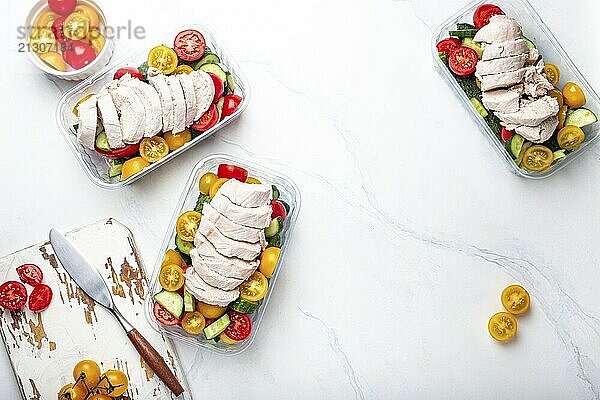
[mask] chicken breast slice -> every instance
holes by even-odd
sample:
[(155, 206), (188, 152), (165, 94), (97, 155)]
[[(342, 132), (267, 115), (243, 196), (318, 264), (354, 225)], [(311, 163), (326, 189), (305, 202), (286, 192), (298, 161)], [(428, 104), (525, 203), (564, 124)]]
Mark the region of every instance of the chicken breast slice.
[(160, 97), (158, 93), (154, 87), (146, 83), (134, 78), (124, 81), (123, 86), (131, 87), (142, 101), (145, 109), (145, 128), (144, 137), (150, 137), (154, 136), (162, 131), (162, 109)]
[(516, 71), (512, 71), (493, 75), (488, 75), (484, 76), (480, 79), (481, 83), (481, 90), (484, 92), (491, 90), (502, 88), (507, 88), (523, 82), (525, 75), (528, 70), (534, 69), (534, 67), (526, 67)]
[(123, 136), (123, 142), (127, 144), (134, 144), (139, 143), (144, 136), (145, 130), (145, 109), (141, 100), (131, 87), (123, 86), (119, 84), (116, 88), (109, 89), (120, 118), (121, 131)]
[(192, 261), (192, 265), (195, 271), (205, 282), (214, 287), (224, 290), (231, 290), (236, 288), (244, 282), (244, 280), (236, 277), (230, 277), (222, 275), (218, 272), (222, 269), (213, 263), (207, 262), (198, 253), (197, 249), (194, 249), (189, 253)]
[(259, 267), (259, 261), (247, 261), (235, 258), (226, 257), (219, 253), (209, 240), (200, 233), (196, 233), (194, 242), (197, 252), (207, 266), (208, 265), (214, 271), (218, 272), (220, 275), (245, 280)]
[(95, 149), (95, 140), (98, 120), (97, 97), (96, 95), (92, 95), (91, 97), (79, 105), (78, 110), (79, 120), (77, 132), (77, 140), (86, 148), (93, 150)]
[(194, 120), (195, 121), (199, 120), (202, 115), (206, 112), (213, 103), (215, 92), (214, 84), (211, 77), (206, 72), (198, 70), (199, 71), (194, 71), (189, 75), (192, 79), (196, 96), (196, 101), (197, 111)]
[(481, 80), (483, 76), (515, 71), (524, 67), (526, 62), (528, 59), (528, 54), (519, 55), (508, 57), (485, 61), (478, 61), (475, 76)]
[(525, 93), (529, 96), (534, 98), (541, 97), (547, 95), (548, 91), (552, 90), (554, 87), (543, 73), (544, 66), (544, 62), (540, 61), (535, 68), (531, 68), (525, 73), (524, 80)]
[(272, 188), (270, 185), (260, 184), (250, 184), (238, 181), (237, 179), (230, 179), (222, 185), (219, 191), (235, 204), (244, 207), (258, 207), (268, 205), (272, 198)]
[(496, 113), (496, 116), (502, 121), (509, 124), (521, 125), (533, 127), (539, 126), (543, 122), (549, 118), (558, 114), (559, 110), (559, 106), (558, 101), (554, 98), (549, 96), (545, 96), (521, 107), (519, 111), (512, 113)]
[(190, 126), (194, 123), (197, 112), (197, 103), (195, 91), (193, 81), (189, 75), (184, 73), (185, 74), (179, 74), (178, 76), (184, 95), (186, 107), (186, 115), (185, 122), (186, 128)]
[(170, 89), (173, 106), (173, 128), (172, 130), (173, 134), (183, 132), (186, 128), (186, 105), (184, 93), (179, 79), (177, 76), (166, 76), (166, 80)]
[(218, 192), (212, 200), (210, 204), (221, 214), (225, 216), (230, 220), (238, 224), (249, 227), (263, 229), (269, 226), (271, 219), (272, 210), (270, 205), (252, 208), (248, 208), (242, 207), (233, 203), (225, 196)]
[(125, 147), (125, 142), (124, 144), (118, 113), (113, 101), (112, 97), (105, 86), (99, 93), (97, 98), (98, 108), (98, 112), (108, 139), (108, 142), (111, 149), (119, 149)]
[(534, 143), (543, 143), (550, 139), (558, 126), (559, 121), (557, 116), (552, 116), (544, 121), (539, 125), (534, 127), (526, 126), (519, 126), (514, 129), (516, 133), (522, 136), (526, 139)]
[(202, 213), (202, 220), (205, 220), (209, 221), (215, 225), (223, 235), (231, 239), (251, 243), (259, 243), (264, 250), (267, 244), (264, 229), (259, 229), (243, 226), (232, 221), (220, 213), (208, 203), (204, 205)]
[(148, 74), (148, 82), (152, 85), (159, 95), (162, 108), (162, 128), (163, 132), (173, 131), (173, 102), (170, 89), (165, 77), (158, 69), (150, 68)]
[(483, 51), (482, 60), (485, 61), (507, 57), (520, 55), (525, 54), (530, 54), (530, 51), (525, 40), (521, 38), (518, 39), (505, 42), (497, 42), (483, 45)]
[(506, 113), (518, 112), (520, 105), (520, 99), (524, 91), (523, 85), (518, 85), (509, 89), (500, 89), (491, 91), (483, 92), (482, 97), (482, 102), (486, 109)]
[(198, 231), (211, 242), (218, 252), (227, 257), (235, 257), (243, 260), (250, 261), (256, 260), (262, 251), (262, 246), (257, 243), (251, 243), (233, 240), (223, 235), (215, 225), (211, 221), (203, 220), (200, 224)]
[(185, 274), (186, 288), (196, 299), (205, 303), (224, 307), (237, 299), (240, 294), (238, 290), (223, 290), (212, 286), (205, 282), (199, 274), (193, 269), (189, 269)]
[(522, 29), (520, 24), (514, 19), (505, 15), (496, 15), (491, 18), (489, 23), (478, 31), (473, 39), (476, 42), (494, 43), (499, 42), (505, 42), (522, 38)]

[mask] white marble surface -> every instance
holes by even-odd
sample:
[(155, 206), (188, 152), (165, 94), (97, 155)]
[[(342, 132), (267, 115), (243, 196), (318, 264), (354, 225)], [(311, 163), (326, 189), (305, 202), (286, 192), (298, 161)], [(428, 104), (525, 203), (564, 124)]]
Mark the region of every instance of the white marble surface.
[[(5, 254), (44, 239), (51, 225), (67, 230), (111, 215), (132, 228), (148, 266), (153, 263), (177, 198), (193, 165), (205, 155), (220, 152), (251, 158), (290, 175), (302, 189), (304, 204), (290, 253), (257, 340), (247, 352), (233, 358), (179, 346), (196, 398), (384, 399), (401, 398), (505, 399), (515, 396), (531, 399), (600, 399), (600, 304), (597, 236), (600, 223), (600, 149), (593, 150), (565, 171), (536, 183), (512, 176), (433, 67), (430, 53), (431, 24), (461, 7), (462, 1), (378, 1), (232, 1), (216, 6), (214, 2), (182, 2), (130, 1), (102, 1), (112, 24), (144, 25), (153, 37), (187, 21), (207, 23), (215, 29), (247, 74), (253, 89), (253, 99), (241, 121), (123, 191), (101, 191), (87, 179), (55, 128), (54, 109), (61, 92), (16, 52), (15, 28), (27, 9), (23, 2), (2, 1), (2, 94), (0, 146), (0, 254)], [(534, 5), (593, 86), (600, 89), (597, 6), (593, 0), (533, 0)], [(505, 345), (494, 343), (487, 333), (487, 319), (502, 308), (498, 299), (503, 286), (519, 282), (532, 293), (532, 312), (520, 319), (518, 340)], [(19, 398), (4, 351), (0, 353), (0, 398)], [(153, 45), (152, 40), (118, 42), (119, 54), (132, 47)]]

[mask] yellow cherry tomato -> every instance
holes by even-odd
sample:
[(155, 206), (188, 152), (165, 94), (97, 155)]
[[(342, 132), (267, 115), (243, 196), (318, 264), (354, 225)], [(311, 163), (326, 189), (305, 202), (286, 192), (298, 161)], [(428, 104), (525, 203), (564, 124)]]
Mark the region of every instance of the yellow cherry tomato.
[(226, 178), (218, 178), (213, 184), (210, 188), (209, 194), (212, 200), (212, 198), (214, 198), (217, 193), (224, 183), (228, 181), (228, 179)]
[(106, 39), (104, 35), (99, 31), (98, 30), (94, 30), (89, 33), (87, 39), (90, 44), (94, 49), (96, 55), (99, 55), (102, 51), (106, 43)]
[(267, 278), (271, 278), (275, 270), (281, 253), (281, 249), (276, 247), (270, 247), (263, 251), (262, 256), (261, 254), (259, 269), (262, 274)]
[(183, 65), (180, 65), (175, 69), (174, 74), (189, 74), (195, 70), (190, 66), (185, 64), (181, 64)]
[(177, 55), (173, 49), (163, 45), (153, 48), (149, 53), (148, 59), (148, 63), (149, 67), (153, 67), (159, 69), (163, 74), (168, 75), (174, 72), (177, 67), (178, 63), (178, 59)]
[(560, 71), (559, 67), (553, 64), (547, 63), (549, 64), (545, 64), (544, 71), (550, 83), (555, 86), (559, 83), (561, 74), (560, 75)]
[(217, 175), (213, 173), (206, 173), (200, 178), (199, 185), (199, 189), (201, 193), (206, 195), (209, 194), (210, 190), (212, 186), (218, 179)]
[(506, 312), (499, 312), (491, 317), (488, 324), (488, 330), (491, 336), (496, 340), (502, 342), (512, 339), (516, 335), (517, 331), (517, 324), (514, 316)]
[(83, 386), (79, 385), (75, 385), (71, 383), (64, 386), (58, 393), (58, 400), (83, 400), (87, 397), (87, 392)]
[(252, 177), (248, 177), (245, 183), (252, 184), (261, 184), (261, 181), (259, 179)]
[(179, 265), (174, 264), (162, 266), (159, 275), (159, 282), (165, 290), (173, 292), (178, 290), (184, 285), (185, 281), (184, 273), (183, 269)]
[(167, 144), (170, 151), (174, 151), (180, 148), (184, 145), (192, 140), (191, 133), (189, 129), (187, 129), (182, 132), (175, 134), (171, 131), (164, 133), (163, 137)]
[(205, 327), (206, 322), (203, 314), (199, 312), (190, 312), (185, 314), (185, 315), (181, 322), (182, 328), (187, 332), (194, 335), (197, 335), (202, 333)]
[(75, 381), (85, 382), (86, 386), (90, 388), (96, 385), (100, 379), (101, 373), (100, 369), (97, 363), (91, 360), (81, 360), (74, 368), (73, 373), (73, 377)]
[(250, 301), (258, 301), (265, 297), (267, 293), (268, 289), (268, 281), (266, 277), (260, 272), (254, 272), (246, 281), (241, 284), (239, 288), (240, 292), (240, 296), (244, 299)]
[(75, 106), (72, 111), (72, 113), (76, 116), (78, 116), (79, 115), (78, 110), (79, 106), (95, 94), (91, 93), (82, 98)]
[(225, 333), (226, 332), (222, 332), (219, 336), (220, 341), (224, 342), (224, 343), (232, 345), (237, 343), (239, 342), (228, 337)]
[(207, 318), (214, 319), (219, 318), (224, 315), (227, 310), (227, 307), (223, 307), (209, 304), (198, 301), (196, 303), (196, 307), (199, 312)]
[(572, 150), (578, 146), (583, 142), (585, 138), (585, 134), (582, 129), (576, 126), (571, 125), (567, 125), (561, 129), (558, 134), (557, 139), (559, 146), (563, 149), (568, 150)]
[(545, 146), (541, 145), (535, 145), (530, 147), (525, 151), (523, 159), (522, 164), (526, 169), (533, 171), (543, 171), (550, 167), (554, 161), (554, 157), (553, 153), (550, 149)]
[(38, 54), (45, 53), (52, 51), (56, 48), (56, 40), (54, 34), (51, 29), (47, 28), (34, 28), (31, 33), (29, 41), (30, 47), (31, 50)]
[(78, 4), (75, 9), (73, 13), (79, 13), (84, 15), (89, 21), (89, 25), (91, 29), (97, 29), (100, 24), (100, 17), (97, 11), (90, 6), (86, 4)]
[(46, 53), (39, 54), (40, 59), (46, 64), (54, 69), (62, 72), (66, 72), (67, 68), (66, 64), (62, 56), (58, 52), (50, 51)]
[(201, 220), (202, 216), (201, 214), (195, 211), (189, 211), (182, 214), (178, 219), (176, 225), (176, 231), (178, 236), (184, 241), (193, 242), (198, 228)]
[(559, 107), (563, 107), (564, 103), (564, 98), (561, 91), (556, 88), (553, 89), (549, 91), (548, 90), (548, 95), (554, 98), (558, 101)]
[(162, 138), (158, 136), (155, 136), (150, 138), (145, 138), (141, 141), (140, 146), (139, 152), (141, 157), (145, 160), (151, 163), (159, 160), (166, 156), (169, 152), (169, 147), (166, 141)]
[(563, 96), (565, 101), (570, 107), (577, 108), (581, 107), (586, 104), (586, 97), (582, 89), (577, 84), (572, 82), (568, 82), (563, 89)]
[(530, 297), (528, 293), (522, 286), (518, 285), (511, 285), (504, 289), (501, 295), (501, 301), (505, 309), (510, 313), (514, 315), (519, 315), (524, 313), (528, 310), (530, 303)]
[(121, 371), (117, 370), (107, 370), (103, 375), (101, 379), (103, 379), (107, 382), (102, 382), (101, 386), (106, 387), (105, 383), (108, 383), (108, 389), (105, 394), (106, 394), (113, 398), (121, 396), (127, 391), (128, 385), (128, 379), (126, 375)]
[(63, 32), (65, 36), (69, 39), (74, 40), (81, 40), (85, 39), (88, 35), (90, 31), (90, 21), (88, 17), (81, 13), (71, 13), (65, 20), (63, 24)]
[(565, 125), (566, 117), (567, 117), (568, 109), (569, 109), (567, 105), (563, 105), (560, 109), (558, 115), (559, 122), (558, 127), (558, 129), (562, 129)]
[(55, 20), (60, 17), (59, 15), (50, 10), (45, 10), (38, 16), (35, 23), (35, 27), (40, 28), (51, 28)]
[(170, 249), (166, 252), (163, 262), (161, 266), (169, 265), (173, 264), (178, 266), (183, 267), (184, 263), (184, 261), (180, 254), (176, 250)]
[(140, 157), (134, 157), (124, 162), (122, 167), (121, 180), (125, 180), (134, 175), (138, 173), (151, 164), (149, 162)]
[(86, 400), (112, 400), (112, 398), (110, 396), (102, 394), (93, 394)]

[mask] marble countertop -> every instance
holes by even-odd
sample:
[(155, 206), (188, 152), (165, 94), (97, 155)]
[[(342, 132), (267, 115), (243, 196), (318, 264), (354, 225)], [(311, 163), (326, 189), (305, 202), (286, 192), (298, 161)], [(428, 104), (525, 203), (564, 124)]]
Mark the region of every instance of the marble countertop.
[[(528, 181), (511, 174), (432, 64), (430, 46), (432, 27), (463, 5), (463, 1), (334, 0), (293, 3), (269, 0), (254, 2), (236, 0), (213, 8), (207, 2), (173, 3), (105, 0), (101, 3), (113, 25), (143, 25), (151, 38), (187, 22), (203, 22), (214, 29), (245, 71), (254, 93), (244, 116), (209, 140), (120, 192), (101, 190), (86, 177), (57, 130), (53, 114), (62, 90), (36, 71), (23, 54), (17, 52), (16, 27), (28, 8), (23, 2), (1, 1), (3, 58), (0, 157), (0, 254), (7, 254), (44, 239), (52, 225), (66, 231), (110, 216), (131, 227), (147, 265), (153, 265), (176, 201), (194, 164), (207, 155), (219, 152), (250, 159), (290, 175), (303, 192), (303, 207), (281, 278), (254, 345), (240, 356), (227, 357), (179, 345), (179, 352), (195, 397), (270, 399), (362, 399), (407, 398), (505, 399), (514, 396), (532, 399), (600, 399), (600, 303), (597, 235), (600, 224), (600, 148), (592, 150), (570, 167), (546, 180)], [(595, 2), (591, 0), (531, 1), (594, 88), (600, 88), (596, 39), (600, 33)], [(520, 282), (532, 295), (531, 311), (519, 320), (518, 338), (505, 346), (494, 342), (487, 333), (488, 317), (502, 309), (499, 296), (504, 286)], [(17, 399), (19, 395), (5, 352), (0, 350), (0, 398)], [(155, 44), (149, 40), (119, 40), (116, 57), (130, 50)]]

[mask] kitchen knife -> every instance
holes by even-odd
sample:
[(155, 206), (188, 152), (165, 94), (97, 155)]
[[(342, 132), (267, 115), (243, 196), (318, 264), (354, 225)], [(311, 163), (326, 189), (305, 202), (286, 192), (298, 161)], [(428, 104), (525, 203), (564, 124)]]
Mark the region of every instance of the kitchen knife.
[(97, 269), (92, 266), (72, 243), (61, 233), (53, 228), (49, 234), (50, 242), (59, 261), (70, 276), (75, 282), (88, 296), (111, 312), (119, 322), (126, 332), (128, 337), (140, 355), (156, 374), (176, 396), (180, 396), (184, 390), (176, 377), (160, 355), (152, 346), (124, 317), (115, 306), (112, 296), (104, 280)]

